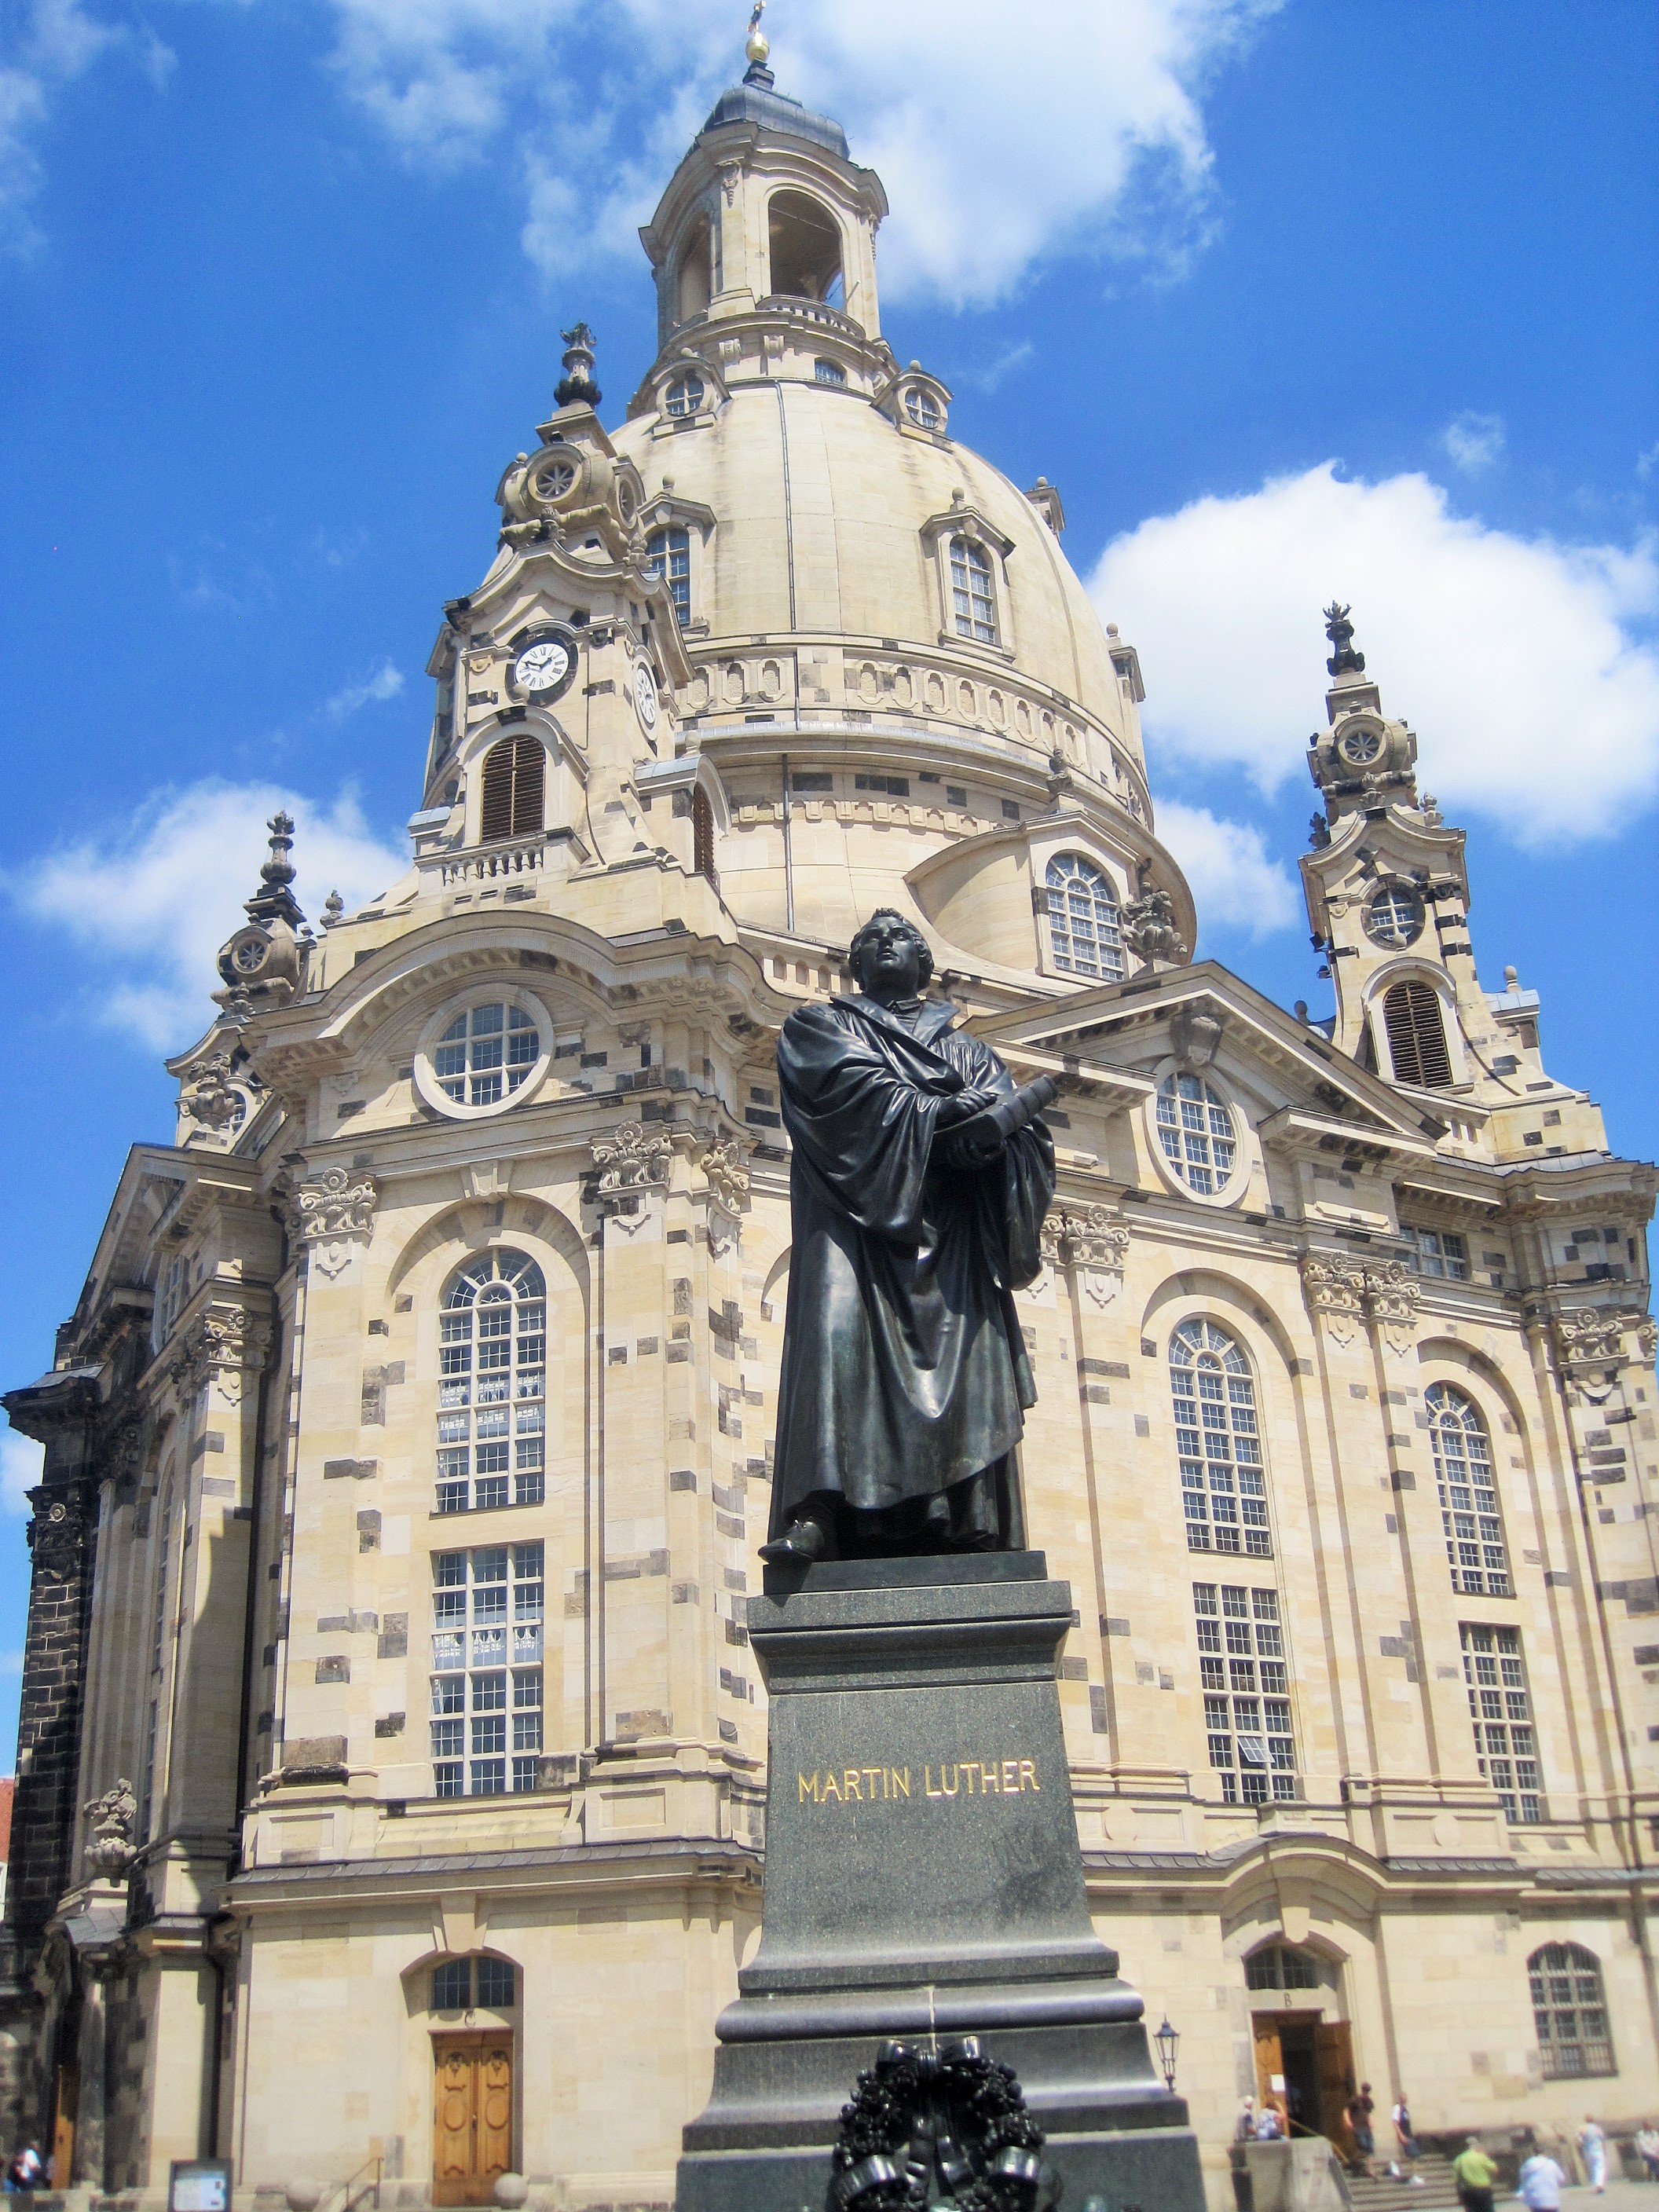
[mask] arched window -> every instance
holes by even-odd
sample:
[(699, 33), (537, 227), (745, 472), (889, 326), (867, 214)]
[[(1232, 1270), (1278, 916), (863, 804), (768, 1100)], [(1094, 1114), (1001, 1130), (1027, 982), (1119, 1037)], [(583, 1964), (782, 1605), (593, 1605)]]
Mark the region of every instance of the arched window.
[(803, 192), (786, 191), (774, 196), (769, 209), (770, 294), (839, 305), (842, 293), (841, 228), (820, 203)]
[(1176, 1176), (1199, 1195), (1214, 1195), (1222, 1191), (1232, 1176), (1237, 1164), (1237, 1137), (1231, 1112), (1214, 1089), (1196, 1074), (1170, 1073), (1159, 1084), (1156, 1104), (1156, 1122), (1164, 1155)]
[(1252, 1378), (1243, 1354), (1234, 1341), (1211, 1322), (1195, 1319), (1182, 1323), (1170, 1340), (1170, 1363), (1184, 1510), (1190, 1550), (1269, 1557), (1272, 1550)]
[(1055, 966), (1064, 971), (1103, 980), (1121, 980), (1125, 968), (1117, 902), (1106, 876), (1081, 856), (1069, 854), (1050, 860), (1046, 872), (1052, 951)]
[(955, 629), (958, 635), (994, 645), (999, 641), (992, 562), (983, 545), (962, 535), (951, 539), (950, 552)]
[(520, 736), (503, 740), (490, 749), (483, 763), (480, 838), (484, 842), (534, 835), (544, 828), (545, 753), (542, 744), (532, 737)]
[(510, 1500), (519, 1505), (542, 1504), (544, 1485), (546, 1304), (544, 1277), (538, 1265), (525, 1253), (503, 1247), (470, 1264), (454, 1278), (443, 1298), (441, 1327), (436, 1510), (444, 1514), (505, 1507)]
[(676, 379), (668, 386), (665, 398), (665, 411), (672, 418), (681, 419), (695, 415), (702, 405), (705, 396), (705, 386), (701, 377), (693, 373), (689, 373)]
[(699, 787), (693, 791), (691, 806), (695, 872), (714, 884), (719, 884), (714, 858), (714, 820), (712, 805), (706, 792)]
[(681, 260), (678, 277), (678, 320), (682, 323), (705, 313), (709, 306), (712, 290), (712, 225), (706, 221), (700, 224), (688, 242)]
[(903, 403), (907, 415), (915, 424), (928, 432), (938, 432), (943, 424), (941, 412), (933, 396), (924, 388), (913, 386), (905, 390)]
[(1427, 982), (1408, 980), (1395, 984), (1385, 994), (1383, 1016), (1395, 1081), (1421, 1088), (1445, 1087), (1451, 1083), (1452, 1076), (1438, 994)]
[(691, 620), (690, 533), (684, 527), (667, 526), (651, 532), (647, 541), (647, 571), (665, 579), (677, 617), (683, 628)]
[(514, 1965), (503, 1959), (479, 1955), (444, 1960), (432, 1970), (431, 2009), (434, 2011), (511, 2010), (517, 2002), (518, 1982)]
[(1455, 1589), (1463, 1593), (1506, 1597), (1513, 1595), (1488, 1437), (1477, 1409), (1463, 1394), (1447, 1383), (1433, 1383), (1425, 1394), (1445, 1538)]
[(1543, 2076), (1549, 2079), (1611, 2075), (1617, 2071), (1609, 2032), (1601, 1968), (1595, 1954), (1577, 1943), (1550, 1943), (1532, 1953), (1527, 1965)]

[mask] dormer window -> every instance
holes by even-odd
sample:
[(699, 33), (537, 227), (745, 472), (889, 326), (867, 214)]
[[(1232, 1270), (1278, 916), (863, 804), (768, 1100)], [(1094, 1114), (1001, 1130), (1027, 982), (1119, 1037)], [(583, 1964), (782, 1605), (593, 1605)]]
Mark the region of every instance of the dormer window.
[(919, 428), (930, 433), (938, 433), (942, 428), (943, 416), (933, 395), (922, 387), (911, 386), (905, 391), (903, 402), (907, 416)]
[(960, 534), (952, 538), (950, 544), (951, 573), (955, 628), (957, 635), (994, 646), (999, 641), (993, 569), (989, 554), (982, 545)]
[(848, 380), (845, 369), (836, 362), (824, 358), (817, 358), (814, 363), (814, 377), (817, 383), (835, 387), (845, 387)]
[(702, 378), (693, 374), (678, 378), (668, 386), (664, 400), (665, 411), (673, 419), (684, 419), (695, 415), (704, 404), (706, 388)]
[(1367, 933), (1378, 945), (1401, 950), (1415, 942), (1425, 927), (1425, 909), (1422, 898), (1410, 884), (1398, 882), (1383, 884), (1373, 896), (1364, 919)]
[(677, 617), (683, 629), (691, 620), (690, 568), (690, 541), (688, 529), (671, 526), (653, 532), (647, 538), (646, 571), (665, 580)]
[(1118, 902), (1105, 875), (1079, 854), (1067, 854), (1051, 860), (1045, 872), (1054, 966), (1065, 972), (1102, 981), (1121, 981), (1125, 972)]

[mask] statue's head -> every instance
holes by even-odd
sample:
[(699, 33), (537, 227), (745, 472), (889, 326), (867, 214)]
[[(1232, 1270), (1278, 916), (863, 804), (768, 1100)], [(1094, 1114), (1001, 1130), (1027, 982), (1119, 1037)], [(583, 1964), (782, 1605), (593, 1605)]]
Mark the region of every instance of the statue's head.
[(854, 936), (848, 954), (848, 966), (866, 996), (884, 1001), (914, 998), (925, 989), (934, 972), (931, 950), (915, 925), (895, 909), (881, 909), (870, 917)]

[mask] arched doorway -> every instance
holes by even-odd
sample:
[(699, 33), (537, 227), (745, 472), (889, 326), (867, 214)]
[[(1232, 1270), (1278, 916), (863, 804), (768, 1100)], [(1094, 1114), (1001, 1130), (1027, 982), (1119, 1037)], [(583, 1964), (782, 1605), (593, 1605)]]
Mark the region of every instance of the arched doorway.
[(1273, 1942), (1251, 1954), (1243, 1963), (1249, 1993), (1258, 2104), (1276, 2106), (1292, 2136), (1323, 2135), (1346, 2160), (1352, 2161), (1356, 2148), (1345, 2108), (1357, 2089), (1351, 2025), (1340, 2014), (1340, 1972), (1334, 1963), (1308, 1949)]

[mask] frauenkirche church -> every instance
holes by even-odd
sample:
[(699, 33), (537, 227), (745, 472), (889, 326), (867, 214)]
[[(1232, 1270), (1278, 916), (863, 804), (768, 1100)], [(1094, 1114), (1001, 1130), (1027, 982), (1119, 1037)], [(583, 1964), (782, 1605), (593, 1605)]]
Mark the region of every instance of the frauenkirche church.
[(793, 1008), (848, 990), (850, 938), (882, 906), (921, 926), (943, 992), (1022, 1082), (1057, 1076), (1058, 1195), (1019, 1314), (1040, 1395), (1021, 1452), (1025, 1526), (1076, 1603), (1059, 1685), (1091, 1906), (1149, 2010), (1174, 2024), (1213, 2202), (1231, 2201), (1225, 2142), (1247, 2092), (1337, 2140), (1358, 2079), (1431, 2131), (1636, 2118), (1659, 2105), (1659, 1996), (1648, 1921), (1659, 1848), (1659, 1581), (1645, 1489), (1659, 1474), (1645, 1231), (1659, 1176), (1609, 1151), (1596, 1105), (1547, 1070), (1537, 994), (1477, 980), (1464, 836), (1419, 787), (1418, 751), (1334, 604), (1306, 904), (1335, 992), (1333, 1019), (1285, 1011), (1193, 948), (1193, 896), (1157, 830), (1139, 723), (1142, 669), (1066, 564), (1059, 490), (1019, 487), (951, 436), (950, 391), (881, 339), (875, 242), (885, 197), (836, 124), (776, 92), (758, 39), (642, 232), (658, 293), (659, 352), (615, 428), (601, 422), (589, 332), (572, 331), (556, 407), (501, 476), (500, 550), (483, 580), (446, 605), (429, 664), (436, 704), (406, 872), (367, 908), (301, 913), (286, 821), (223, 955), (213, 1026), (179, 1058), (177, 1142), (134, 1147), (49, 1372), (3, 1401), (15, 1425), (43, 1442), (0, 2002), (11, 2142), (37, 2130), (68, 2179), (159, 2206), (173, 2160), (225, 2157), (250, 2208), (308, 2173), (337, 2206), (482, 2203), (510, 2169), (550, 2212), (670, 2204), (681, 2127), (708, 2100), (716, 2020), (757, 1938), (764, 1875), (765, 1705), (743, 1621), (766, 1530), (790, 1222), (775, 1047)]

